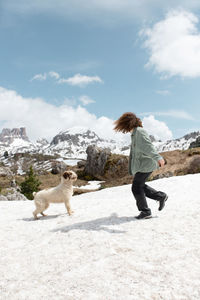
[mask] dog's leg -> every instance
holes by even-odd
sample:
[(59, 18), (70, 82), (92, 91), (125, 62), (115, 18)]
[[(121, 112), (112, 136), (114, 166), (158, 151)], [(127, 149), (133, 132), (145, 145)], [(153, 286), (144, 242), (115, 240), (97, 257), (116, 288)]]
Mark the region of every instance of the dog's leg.
[(44, 204), (36, 200), (35, 201), (36, 210), (33, 212), (34, 219), (36, 220), (38, 219), (37, 215), (40, 213), (41, 215), (42, 213), (46, 208), (46, 204)]
[(65, 206), (69, 215), (71, 216), (74, 212), (71, 208), (69, 201), (66, 201), (65, 204)]
[(44, 210), (41, 212), (39, 213), (43, 216), (48, 216), (42, 212), (47, 209), (49, 207), (49, 203), (46, 203), (45, 206)]
[(38, 213), (37, 208), (33, 213), (34, 219), (36, 220), (40, 219), (37, 217), (37, 215), (39, 212)]

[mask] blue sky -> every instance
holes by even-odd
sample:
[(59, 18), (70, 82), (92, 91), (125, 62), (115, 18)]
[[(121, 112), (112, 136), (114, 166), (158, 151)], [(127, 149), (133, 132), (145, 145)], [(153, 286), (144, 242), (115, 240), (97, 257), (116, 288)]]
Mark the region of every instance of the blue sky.
[(123, 112), (132, 111), (139, 115), (142, 119), (145, 127), (150, 133), (163, 140), (180, 137), (189, 132), (200, 129), (200, 103), (199, 99), (200, 81), (200, 5), (197, 1), (171, 0), (166, 4), (161, 6), (160, 1), (154, 0), (142, 0), (138, 6), (138, 1), (134, 0), (88, 0), (82, 1), (78, 0), (38, 1), (21, 0), (17, 1), (7, 0), (0, 3), (0, 36), (1, 40), (0, 71), (0, 128), (25, 126), (31, 139), (46, 137), (50, 139), (60, 131), (75, 126), (85, 126), (94, 130), (100, 135), (107, 138), (122, 138), (112, 132), (113, 123)]

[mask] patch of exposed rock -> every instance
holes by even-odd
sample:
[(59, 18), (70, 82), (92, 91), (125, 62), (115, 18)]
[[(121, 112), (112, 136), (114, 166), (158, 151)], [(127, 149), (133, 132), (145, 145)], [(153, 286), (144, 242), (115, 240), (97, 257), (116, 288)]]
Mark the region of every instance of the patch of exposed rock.
[(63, 161), (55, 161), (53, 162), (52, 163), (52, 168), (51, 173), (54, 174), (60, 174), (66, 170), (67, 166)]
[(10, 188), (8, 191), (7, 195), (3, 196), (5, 195), (0, 195), (0, 201), (24, 201), (28, 200), (27, 198), (16, 189), (14, 188)]
[(200, 136), (198, 137), (197, 137), (196, 141), (192, 142), (189, 147), (190, 149), (193, 148), (200, 147)]
[(87, 155), (87, 159), (86, 164), (84, 170), (86, 174), (91, 175), (98, 178), (98, 176), (103, 176), (105, 173), (105, 166), (109, 157), (111, 156), (111, 152), (110, 149), (106, 149), (98, 148), (97, 146), (93, 145), (90, 146), (89, 145), (86, 151)]
[(5, 167), (0, 167), (0, 177), (5, 177), (9, 176), (12, 177), (13, 175), (13, 174), (10, 169), (11, 168)]
[(7, 128), (4, 128), (0, 134), (0, 142), (7, 144), (11, 144), (14, 140), (15, 139), (22, 139), (26, 141), (29, 141), (28, 137), (26, 133), (26, 128), (22, 127), (20, 128), (15, 128), (11, 129)]
[[(128, 174), (128, 157), (123, 155), (113, 154), (111, 153), (110, 149), (105, 149), (99, 148), (93, 145), (92, 145), (87, 148), (87, 158), (86, 165), (84, 169), (84, 173), (95, 178), (102, 180), (113, 181), (118, 182), (115, 180), (121, 180), (124, 182), (120, 184), (130, 183), (129, 180), (130, 176)], [(122, 178), (127, 177), (128, 175), (128, 182)]]

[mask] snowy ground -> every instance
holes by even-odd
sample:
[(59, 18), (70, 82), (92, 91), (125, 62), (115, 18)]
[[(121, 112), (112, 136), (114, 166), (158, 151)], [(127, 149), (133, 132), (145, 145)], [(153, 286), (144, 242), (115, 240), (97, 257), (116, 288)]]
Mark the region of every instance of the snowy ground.
[(100, 188), (101, 187), (101, 183), (105, 182), (103, 181), (88, 181), (88, 184), (83, 186), (77, 187), (75, 185), (76, 189), (83, 189), (96, 190)]
[(133, 217), (138, 213), (130, 191), (130, 186), (117, 187), (77, 196), (72, 199), (72, 205), (75, 211), (74, 216), (70, 217), (65, 213), (64, 205), (52, 205), (47, 211), (49, 216), (33, 222), (32, 213), (34, 206), (32, 201), (18, 202), (0, 202), (1, 217), (0, 222), (0, 299), (5, 300), (37, 300), (43, 299), (68, 300), (169, 300), (200, 300), (200, 248), (199, 244), (200, 230), (199, 212), (200, 206), (200, 174), (159, 180), (149, 183), (153, 187), (167, 192), (170, 196), (162, 213), (157, 211), (158, 204), (149, 199), (149, 203), (155, 217), (151, 219), (138, 221)]

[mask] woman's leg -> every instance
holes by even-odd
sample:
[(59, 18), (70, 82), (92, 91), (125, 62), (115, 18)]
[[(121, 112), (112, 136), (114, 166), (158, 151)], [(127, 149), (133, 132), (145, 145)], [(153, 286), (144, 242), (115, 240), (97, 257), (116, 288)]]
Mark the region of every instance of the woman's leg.
[(132, 185), (132, 192), (136, 200), (136, 203), (139, 211), (150, 212), (152, 212), (151, 211), (148, 206), (145, 195), (144, 186), (145, 188), (145, 181), (147, 180), (151, 173), (145, 173), (137, 172), (134, 177)]
[(166, 197), (166, 194), (165, 193), (161, 191), (157, 191), (151, 187), (145, 184), (144, 187), (144, 192), (147, 197), (151, 199), (153, 199), (159, 201)]

